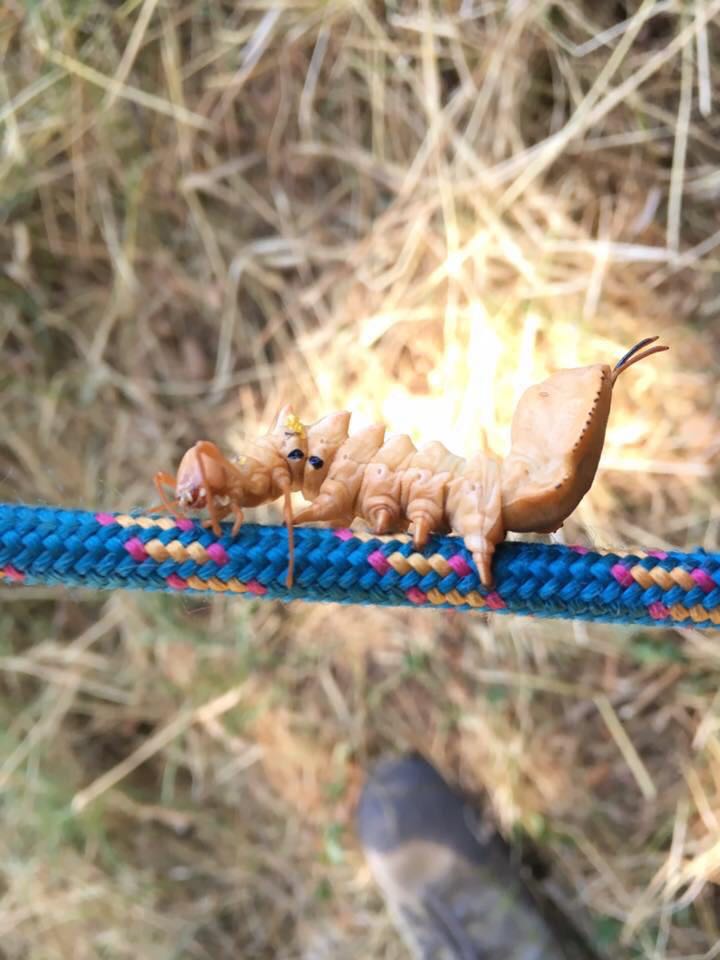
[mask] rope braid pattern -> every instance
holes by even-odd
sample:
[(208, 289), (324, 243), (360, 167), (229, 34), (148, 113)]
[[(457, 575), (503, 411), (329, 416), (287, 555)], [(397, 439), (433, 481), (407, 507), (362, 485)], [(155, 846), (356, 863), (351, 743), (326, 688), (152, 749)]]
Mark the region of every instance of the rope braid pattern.
[(139, 516), (0, 504), (0, 584), (56, 584), (104, 589), (138, 589), (192, 594), (227, 593), (276, 599), (478, 610), (556, 618), (654, 625), (679, 625), (709, 628), (720, 626), (720, 555), (698, 549), (688, 553), (655, 551), (624, 555), (578, 547), (515, 542), (499, 545), (493, 567), (496, 585), (490, 592), (480, 584), (469, 554), (459, 537), (433, 537), (424, 552), (417, 552), (407, 537), (380, 538), (364, 532), (296, 527), (295, 583), (289, 590), (285, 585), (288, 561), (286, 528), (245, 524), (234, 539), (227, 524), (219, 538), (198, 521), (185, 518)]

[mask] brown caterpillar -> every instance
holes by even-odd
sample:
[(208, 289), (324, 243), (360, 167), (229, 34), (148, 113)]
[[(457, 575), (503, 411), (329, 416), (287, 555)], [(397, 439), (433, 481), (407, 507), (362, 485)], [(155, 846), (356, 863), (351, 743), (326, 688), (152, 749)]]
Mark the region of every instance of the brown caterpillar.
[[(207, 508), (214, 533), (221, 534), (220, 520), (232, 513), (234, 536), (243, 522), (243, 509), (282, 498), (289, 539), (288, 585), (292, 584), (294, 556), (293, 523), (324, 521), (336, 526), (347, 526), (359, 516), (378, 534), (411, 530), (416, 548), (423, 548), (432, 533), (453, 531), (463, 537), (485, 586), (492, 586), (491, 562), (495, 548), (508, 531), (547, 533), (557, 530), (590, 488), (598, 466), (610, 410), (613, 387), (619, 375), (639, 360), (668, 349), (649, 337), (639, 342), (612, 368), (604, 364), (558, 371), (541, 383), (526, 389), (513, 416), (510, 453), (503, 461), (487, 449), (463, 460), (435, 440), (418, 450), (406, 434), (385, 439), (385, 426), (376, 423), (349, 437), (349, 412), (334, 412), (311, 426), (303, 425), (288, 405), (281, 410), (268, 434), (250, 443), (243, 456), (228, 460), (211, 441), (199, 441), (183, 456), (176, 476), (157, 473), (154, 480), (164, 507), (171, 513)], [(292, 491), (300, 491), (311, 504), (293, 518), (290, 497)], [(168, 500), (164, 487), (172, 487), (174, 499)]]

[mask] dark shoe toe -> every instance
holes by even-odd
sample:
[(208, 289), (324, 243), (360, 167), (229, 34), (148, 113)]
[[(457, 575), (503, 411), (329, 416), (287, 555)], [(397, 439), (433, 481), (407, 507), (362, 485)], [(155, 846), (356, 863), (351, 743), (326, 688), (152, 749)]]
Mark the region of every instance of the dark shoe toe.
[(363, 847), (377, 851), (389, 851), (407, 842), (419, 838), (449, 846), (468, 855), (468, 843), (472, 848), (474, 839), (467, 822), (467, 806), (465, 800), (451, 789), (435, 769), (420, 755), (412, 754), (401, 758), (382, 760), (366, 784), (360, 799), (357, 815), (359, 836)]
[(494, 832), (480, 831), (474, 814), (464, 797), (452, 789), (424, 758), (416, 754), (380, 762), (361, 794), (357, 815), (358, 833), (374, 878), (382, 890), (394, 918), (415, 956), (424, 960), (480, 958), (487, 960), (560, 960), (565, 956), (554, 934), (527, 889), (504, 841)]

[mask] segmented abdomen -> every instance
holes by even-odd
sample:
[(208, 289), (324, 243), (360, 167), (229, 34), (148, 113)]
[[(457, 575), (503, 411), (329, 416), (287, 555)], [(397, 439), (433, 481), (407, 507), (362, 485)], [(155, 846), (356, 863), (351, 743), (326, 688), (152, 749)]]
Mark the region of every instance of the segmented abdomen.
[[(381, 425), (372, 425), (345, 440), (338, 448), (312, 505), (295, 516), (296, 523), (322, 521), (348, 526), (356, 516), (365, 520), (376, 534), (404, 531), (411, 524), (415, 546), (422, 548), (431, 534), (452, 529), (466, 538), (484, 583), (491, 585), (490, 562), (496, 543), (503, 539), (498, 461), (491, 455), (478, 454), (468, 462), (448, 451), (441, 442), (433, 442), (418, 450), (406, 434), (384, 439), (385, 428)], [(312, 452), (312, 433), (310, 429), (307, 470)]]

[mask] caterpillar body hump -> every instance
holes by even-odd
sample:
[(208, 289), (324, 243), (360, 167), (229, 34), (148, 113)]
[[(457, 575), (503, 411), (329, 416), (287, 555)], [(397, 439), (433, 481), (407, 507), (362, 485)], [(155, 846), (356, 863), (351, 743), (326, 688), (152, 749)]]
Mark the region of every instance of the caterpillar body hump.
[(483, 583), (491, 584), (490, 563), (495, 546), (504, 536), (501, 510), (499, 461), (481, 452), (468, 461), (452, 453), (440, 442), (432, 442), (418, 450), (407, 435), (394, 436), (383, 442), (384, 426), (372, 425), (347, 439), (340, 447), (313, 504), (295, 516), (295, 523), (325, 521), (346, 526), (356, 517), (363, 518), (377, 534), (402, 531), (411, 526), (415, 547), (424, 548), (431, 534), (452, 529), (463, 534), (477, 564)]
[(382, 446), (385, 430), (383, 424), (373, 424), (346, 439), (338, 449), (330, 465), (329, 470), (312, 505), (295, 517), (297, 523), (323, 520), (342, 525), (348, 525), (356, 515), (356, 503), (367, 465)]
[(402, 481), (404, 473), (402, 468), (417, 451), (408, 435), (397, 435), (389, 438), (366, 466), (356, 504), (357, 513), (365, 519), (375, 534), (382, 534), (405, 530), (408, 525), (402, 506)]
[(441, 442), (435, 441), (422, 447), (404, 464), (401, 482), (401, 505), (406, 518), (412, 526), (414, 544), (419, 550), (424, 547), (432, 533), (447, 530), (445, 503), (448, 483), (455, 471), (459, 469), (465, 461), (450, 453)]
[(503, 513), (507, 529), (522, 532), (553, 532), (569, 516), (592, 485), (602, 451), (612, 398), (612, 374), (609, 366), (599, 364), (583, 368), (559, 371), (541, 383), (528, 388), (520, 399), (513, 418), (511, 430), (512, 448), (502, 467)]
[(307, 458), (304, 464), (302, 491), (304, 498), (309, 501), (315, 500), (335, 458), (339, 449), (348, 438), (349, 426), (351, 415), (348, 411), (339, 411), (328, 415), (307, 428)]

